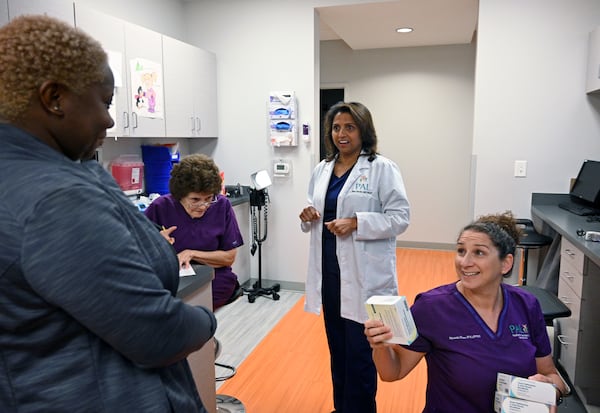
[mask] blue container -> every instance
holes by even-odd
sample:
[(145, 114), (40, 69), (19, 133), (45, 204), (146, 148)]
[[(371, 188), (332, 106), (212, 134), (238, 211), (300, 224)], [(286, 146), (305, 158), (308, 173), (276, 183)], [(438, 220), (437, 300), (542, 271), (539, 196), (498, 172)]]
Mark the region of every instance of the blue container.
[(144, 161), (155, 162), (164, 162), (172, 160), (170, 148), (166, 146), (154, 145), (141, 145), (142, 153), (142, 157)]
[(149, 164), (149, 166), (145, 166), (145, 168), (148, 168), (149, 173), (145, 174), (145, 187), (148, 194), (152, 193), (156, 193), (163, 194), (169, 193), (169, 183), (171, 167), (171, 162), (164, 164), (154, 162)]
[(169, 184), (170, 174), (172, 167), (172, 156), (169, 148), (165, 146), (142, 145), (142, 158), (144, 162), (144, 169), (145, 189), (146, 193), (157, 193), (162, 195), (169, 193)]

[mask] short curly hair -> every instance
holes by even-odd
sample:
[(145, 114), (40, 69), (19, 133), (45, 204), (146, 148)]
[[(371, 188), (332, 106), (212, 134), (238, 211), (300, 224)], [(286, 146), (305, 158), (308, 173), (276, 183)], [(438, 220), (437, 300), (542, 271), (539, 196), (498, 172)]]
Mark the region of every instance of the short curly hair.
[(60, 20), (42, 15), (26, 15), (17, 17), (0, 29), (0, 117), (8, 121), (14, 121), (23, 115), (39, 87), (47, 80), (59, 82), (79, 95), (92, 84), (104, 80), (108, 58), (100, 43), (79, 29), (75, 28)]
[(172, 196), (177, 200), (181, 200), (191, 192), (218, 194), (221, 190), (222, 184), (222, 180), (219, 169), (213, 160), (205, 154), (193, 154), (182, 158), (180, 162), (174, 165), (171, 174), (169, 182), (169, 189)]

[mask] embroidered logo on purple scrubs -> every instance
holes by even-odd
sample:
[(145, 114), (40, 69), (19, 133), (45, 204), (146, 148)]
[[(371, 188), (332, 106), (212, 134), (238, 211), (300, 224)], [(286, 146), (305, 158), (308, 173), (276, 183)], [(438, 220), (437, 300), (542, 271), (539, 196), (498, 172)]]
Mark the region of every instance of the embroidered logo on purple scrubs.
[(525, 340), (530, 338), (530, 337), (527, 324), (512, 324), (508, 326), (511, 333), (511, 335), (514, 337)]

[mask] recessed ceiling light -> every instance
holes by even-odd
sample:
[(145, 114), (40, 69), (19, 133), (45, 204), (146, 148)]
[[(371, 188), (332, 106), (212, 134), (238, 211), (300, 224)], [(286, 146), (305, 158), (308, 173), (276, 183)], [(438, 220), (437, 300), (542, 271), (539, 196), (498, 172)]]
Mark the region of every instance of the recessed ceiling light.
[(409, 33), (413, 31), (413, 28), (407, 27), (400, 27), (402, 28), (397, 28), (396, 31), (398, 33)]

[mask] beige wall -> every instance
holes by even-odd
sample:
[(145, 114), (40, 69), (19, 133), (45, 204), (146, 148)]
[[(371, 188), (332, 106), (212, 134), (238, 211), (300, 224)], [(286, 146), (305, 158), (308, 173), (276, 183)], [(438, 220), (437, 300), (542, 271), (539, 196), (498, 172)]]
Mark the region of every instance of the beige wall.
[(452, 247), (461, 224), (466, 223), (471, 215), (470, 204), (470, 173), (472, 145), (473, 103), (475, 56), (475, 44), (463, 45), (384, 49), (353, 51), (341, 41), (329, 41), (321, 43), (321, 84), (346, 84), (346, 100), (358, 100), (367, 105), (373, 114), (381, 153), (392, 159), (400, 166), (411, 205), (411, 223), (406, 233), (397, 238), (401, 245), (448, 245)]

